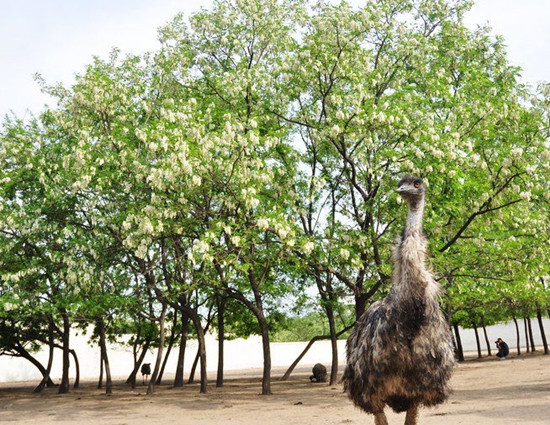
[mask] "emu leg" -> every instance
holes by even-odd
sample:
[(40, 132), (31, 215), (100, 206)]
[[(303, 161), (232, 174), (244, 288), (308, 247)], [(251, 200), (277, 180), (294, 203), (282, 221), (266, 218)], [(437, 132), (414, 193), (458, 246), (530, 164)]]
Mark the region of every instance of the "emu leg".
[(418, 413), (418, 406), (414, 406), (407, 410), (406, 414), (405, 425), (417, 425)]
[(375, 414), (375, 425), (388, 425), (387, 419), (386, 416), (383, 411), (382, 412), (376, 413)]

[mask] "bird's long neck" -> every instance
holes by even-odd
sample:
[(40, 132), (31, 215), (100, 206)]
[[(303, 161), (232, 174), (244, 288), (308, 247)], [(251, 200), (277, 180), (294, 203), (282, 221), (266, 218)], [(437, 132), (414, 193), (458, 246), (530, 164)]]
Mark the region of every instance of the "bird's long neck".
[(423, 233), (422, 227), (424, 208), (424, 197), (409, 200), (409, 211), (401, 239), (394, 251), (394, 259), (395, 263), (391, 289), (387, 302), (395, 305), (393, 321), (397, 322), (410, 342), (418, 333), (420, 328), (425, 321), (427, 308), (433, 308), (433, 305), (437, 305), (437, 301), (431, 302), (437, 299), (437, 288), (425, 264), (426, 256), (426, 239)]
[(422, 198), (412, 200), (409, 204), (409, 209), (407, 218), (403, 234), (403, 240), (409, 237), (422, 236), (422, 226), (424, 210), (424, 197), (420, 197)]
[(395, 247), (393, 256), (395, 264), (393, 278), (393, 288), (397, 293), (401, 292), (409, 294), (426, 286), (426, 278), (427, 272), (425, 264), (426, 250), (426, 241), (422, 229), (424, 206), (424, 197), (409, 200), (409, 209), (407, 218), (400, 241)]

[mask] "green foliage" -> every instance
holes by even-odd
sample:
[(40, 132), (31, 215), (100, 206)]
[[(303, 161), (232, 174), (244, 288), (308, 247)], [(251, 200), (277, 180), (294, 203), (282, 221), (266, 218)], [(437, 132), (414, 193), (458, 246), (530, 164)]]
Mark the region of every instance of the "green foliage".
[[(444, 285), (452, 320), (467, 326), (482, 319), (489, 323), (531, 313), (537, 305), (549, 306), (548, 274), (550, 89), (544, 84), (535, 92), (517, 82), (518, 69), (508, 62), (503, 41), (482, 28), (471, 31), (462, 22), (471, 2), (459, 0), (371, 0), (356, 9), (347, 4), (290, 0), (220, 0), (188, 21), (180, 16), (160, 30), (161, 49), (142, 56), (125, 56), (115, 50), (108, 59), (95, 58), (70, 87), (50, 86), (42, 82), (43, 89), (57, 98), (59, 105), (28, 121), (6, 119), (0, 134), (0, 325), (34, 347), (44, 340), (48, 320), (58, 324), (63, 313), (82, 328), (104, 317), (111, 340), (133, 333), (130, 343), (158, 334), (156, 320), (163, 304), (178, 312), (186, 306), (205, 317), (221, 298), (230, 298), (225, 314), (227, 338), (245, 337), (268, 327), (277, 340), (305, 340), (328, 331), (329, 320), (336, 320), (336, 327), (350, 322), (345, 306), (353, 298), (357, 315), (367, 303), (379, 298), (391, 283), (390, 251), (405, 213), (393, 187), (403, 173), (421, 175), (429, 185), (426, 223), (436, 275)], [(314, 302), (316, 313), (284, 318), (288, 299), (302, 306)], [(44, 317), (44, 322), (30, 325), (31, 317)]]

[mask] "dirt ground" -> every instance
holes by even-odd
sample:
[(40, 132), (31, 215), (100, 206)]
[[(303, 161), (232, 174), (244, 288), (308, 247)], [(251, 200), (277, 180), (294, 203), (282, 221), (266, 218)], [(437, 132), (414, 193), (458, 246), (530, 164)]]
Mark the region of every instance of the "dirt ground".
[[(107, 424), (111, 425), (138, 424), (255, 424), (269, 425), (312, 424), (373, 424), (373, 418), (354, 408), (343, 393), (341, 385), (313, 384), (309, 382), (306, 368), (302, 368), (285, 383), (276, 380), (284, 371), (274, 370), (273, 396), (260, 396), (259, 370), (228, 374), (225, 386), (219, 389), (211, 382), (208, 395), (199, 395), (196, 383), (176, 390), (167, 385), (158, 386), (154, 396), (145, 396), (145, 386), (140, 386), (133, 392), (120, 382), (116, 384), (113, 396), (107, 397), (90, 382), (83, 383), (81, 388), (64, 395), (57, 395), (55, 389), (49, 389), (38, 395), (32, 393), (32, 384), (0, 384), (0, 423), (33, 424)], [(419, 423), (423, 425), (483, 424), (550, 425), (550, 356), (540, 355), (513, 357), (503, 361), (488, 359), (481, 361), (467, 361), (456, 368), (452, 383), (455, 393), (447, 403), (437, 408), (422, 411)], [(405, 416), (388, 412), (389, 424), (402, 424)]]

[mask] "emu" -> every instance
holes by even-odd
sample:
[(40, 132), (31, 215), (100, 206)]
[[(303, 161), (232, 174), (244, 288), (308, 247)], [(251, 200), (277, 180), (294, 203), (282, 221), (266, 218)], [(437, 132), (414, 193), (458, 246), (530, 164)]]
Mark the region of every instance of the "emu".
[(142, 380), (142, 384), (145, 384), (146, 377), (149, 378), (147, 377), (151, 374), (151, 370), (150, 363), (143, 363), (141, 367)]
[(322, 383), (326, 382), (327, 378), (327, 371), (326, 367), (322, 364), (318, 363), (313, 366), (312, 370), (313, 376), (312, 374), (309, 378), (311, 382), (315, 382)]
[(393, 251), (394, 268), (392, 278), (392, 286), (386, 298), (371, 305), (359, 319), (347, 341), (347, 365), (343, 375), (344, 389), (357, 407), (374, 415), (375, 425), (388, 425), (384, 410), (386, 404), (396, 412), (406, 412), (405, 425), (417, 425), (418, 409), (422, 406), (430, 407), (444, 402), (450, 394), (449, 380), (453, 371), (454, 361), (450, 331), (445, 321), (438, 302), (440, 287), (426, 266), (427, 242), (422, 229), (422, 223), (426, 186), (422, 179), (406, 176), (398, 184), (397, 192), (408, 203), (408, 215), (402, 235), (398, 239)]

